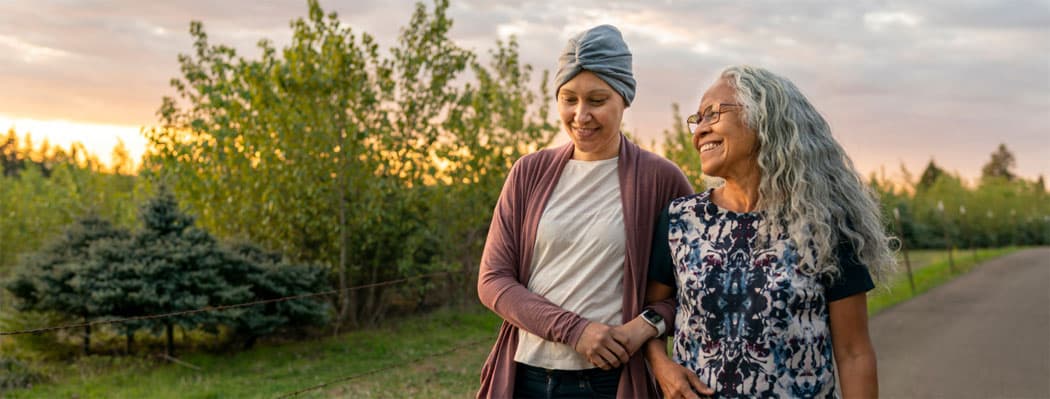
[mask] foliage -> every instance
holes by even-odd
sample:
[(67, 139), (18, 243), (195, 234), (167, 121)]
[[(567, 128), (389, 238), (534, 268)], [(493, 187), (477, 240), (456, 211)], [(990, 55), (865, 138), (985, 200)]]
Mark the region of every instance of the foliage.
[[(95, 216), (88, 216), (67, 228), (59, 238), (30, 256), (18, 266), (14, 278), (6, 284), (7, 289), (19, 300), (16, 306), (22, 311), (52, 312), (65, 315), (70, 320), (88, 321), (104, 314), (104, 304), (96, 299), (94, 292), (99, 277), (98, 268), (84, 262), (93, 245), (98, 242), (126, 239), (130, 235), (127, 231), (114, 227), (110, 223)], [(83, 337), (84, 354), (89, 353), (91, 329), (85, 326)]]
[(946, 172), (941, 168), (937, 166), (935, 162), (931, 160), (921, 175), (918, 183), (917, 184), (917, 190), (923, 191), (927, 190), (935, 184)]
[[(872, 186), (880, 196), (887, 222), (887, 229), (896, 236), (900, 230), (906, 245), (911, 248), (944, 248), (999, 247), (1011, 245), (1045, 245), (1050, 243), (1050, 195), (1040, 183), (1018, 178), (983, 177), (978, 185), (969, 185), (957, 176), (943, 171), (931, 162), (919, 183), (907, 181), (902, 185), (872, 177)], [(895, 210), (899, 216), (899, 230), (894, 215)], [(926, 177), (937, 175), (930, 180)]]
[[(81, 321), (154, 315), (250, 302), (322, 291), (327, 281), (323, 267), (287, 263), (278, 254), (265, 252), (245, 242), (229, 249), (194, 225), (193, 218), (180, 210), (172, 194), (161, 186), (160, 192), (143, 206), (140, 216), (142, 227), (131, 234), (95, 217), (86, 218), (69, 227), (60, 239), (27, 258), (11, 281), (6, 284), (21, 310), (58, 313)], [(117, 328), (126, 336), (129, 350), (135, 333), (139, 328), (167, 334), (169, 355), (173, 353), (173, 327), (217, 333), (225, 326), (248, 348), (260, 337), (285, 328), (324, 324), (328, 309), (321, 300), (305, 299), (220, 311), (204, 312), (117, 324)], [(85, 329), (84, 351), (88, 351), (91, 330)]]
[[(68, 150), (48, 144), (46, 140), (37, 147), (28, 133), (20, 139), (12, 128), (0, 141), (0, 166), (4, 167), (0, 179), (0, 277), (9, 274), (19, 255), (33, 252), (41, 248), (48, 240), (77, 219), (92, 214), (111, 221), (117, 226), (130, 227), (134, 221), (134, 211), (139, 197), (130, 157), (119, 158), (113, 169), (107, 169), (80, 144), (74, 144)], [(118, 170), (124, 174), (112, 173)]]
[(663, 131), (663, 155), (679, 166), (693, 186), (694, 190), (698, 192), (704, 190), (706, 185), (701, 169), (701, 161), (698, 152), (692, 143), (692, 133), (688, 129), (681, 114), (679, 104), (675, 103), (672, 106), (672, 129)]
[(1010, 170), (1015, 167), (1016, 163), (1014, 155), (1006, 148), (1005, 144), (1000, 144), (996, 151), (992, 153), (989, 161), (982, 168), (982, 179), (999, 179), (1012, 180), (1017, 176)]
[(0, 356), (0, 393), (10, 390), (17, 389), (30, 388), (35, 384), (43, 382), (45, 379), (43, 375), (33, 369), (24, 362), (14, 358)]
[(448, 1), (437, 1), (432, 12), (419, 3), (398, 42), (384, 57), (372, 36), (343, 26), (335, 14), (325, 14), (316, 1), (310, 1), (308, 16), (292, 22), (293, 41), (279, 52), (266, 40), (260, 42), (261, 57), (251, 60), (238, 57), (231, 47), (209, 44), (201, 23), (191, 23), (195, 54), (179, 56), (183, 75), (171, 81), (178, 96), (164, 99), (160, 109), (162, 127), (147, 132), (152, 156), (147, 162), (151, 178), (173, 184), (184, 203), (201, 216), (201, 224), (222, 237), (243, 237), (286, 253), (298, 261), (316, 262), (330, 267), (345, 295), (339, 301), (340, 315), (351, 325), (372, 324), (382, 317), (390, 292), (382, 287), (350, 291), (344, 289), (431, 271), (459, 268), (469, 275), (467, 265), (479, 256), (479, 244), (503, 179), (513, 159), (544, 144), (555, 129), (548, 122), (545, 106), (533, 113), (536, 95), (525, 88), (531, 68), (519, 64), (516, 43), (499, 44), (490, 67), (481, 66), (474, 54), (457, 46), (447, 36), (452, 23), (446, 16)]

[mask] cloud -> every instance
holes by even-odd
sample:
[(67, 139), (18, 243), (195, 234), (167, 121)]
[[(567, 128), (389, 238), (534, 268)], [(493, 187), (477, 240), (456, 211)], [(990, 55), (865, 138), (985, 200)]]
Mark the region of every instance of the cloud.
[[(1050, 3), (1043, 0), (988, 1), (964, 0), (841, 2), (812, 0), (732, 2), (663, 1), (646, 3), (622, 1), (453, 0), (448, 14), (455, 20), (451, 33), (456, 42), (485, 58), (496, 41), (517, 37), (522, 60), (539, 71), (555, 69), (557, 53), (571, 35), (600, 23), (613, 23), (621, 29), (634, 53), (639, 98), (625, 117), (630, 129), (645, 138), (657, 137), (670, 123), (670, 103), (675, 102), (690, 110), (714, 76), (725, 64), (746, 63), (764, 66), (795, 81), (833, 122), (844, 145), (860, 158), (870, 154), (901, 154), (922, 164), (933, 155), (949, 169), (975, 174), (997, 140), (1015, 143), (1022, 175), (1030, 158), (1031, 171), (1050, 172), (1050, 165), (1038, 164), (1050, 151), (1050, 56), (1045, 39), (1050, 36)], [(0, 107), (6, 113), (42, 119), (70, 119), (122, 125), (150, 124), (162, 96), (171, 92), (166, 82), (179, 74), (176, 55), (193, 50), (187, 30), (190, 20), (202, 20), (211, 42), (228, 44), (247, 57), (255, 57), (257, 40), (268, 37), (278, 48), (290, 40), (289, 20), (306, 15), (306, 1), (193, 0), (178, 2), (105, 1), (86, 3), (40, 0), (32, 2), (0, 2), (0, 49), (10, 56), (0, 58), (0, 87), (6, 88)], [(414, 8), (412, 0), (321, 2), (326, 11), (335, 11), (355, 32), (372, 34), (384, 48), (394, 43)]]
[(879, 11), (875, 12), (870, 12), (863, 15), (864, 24), (869, 29), (873, 31), (880, 32), (892, 28), (913, 28), (920, 24), (921, 18), (915, 15), (905, 12), (898, 12)]

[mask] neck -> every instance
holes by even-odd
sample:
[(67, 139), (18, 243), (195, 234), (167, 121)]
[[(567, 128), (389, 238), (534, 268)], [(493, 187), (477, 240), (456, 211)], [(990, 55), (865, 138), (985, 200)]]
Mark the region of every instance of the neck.
[(739, 213), (752, 212), (756, 210), (759, 197), (759, 178), (757, 175), (744, 179), (725, 179), (725, 185), (714, 191), (712, 200), (721, 207)]
[(619, 155), (621, 142), (621, 135), (616, 135), (607, 145), (593, 152), (584, 152), (579, 149), (579, 147), (574, 147), (572, 158), (573, 160), (586, 161), (594, 161), (610, 159), (617, 157)]

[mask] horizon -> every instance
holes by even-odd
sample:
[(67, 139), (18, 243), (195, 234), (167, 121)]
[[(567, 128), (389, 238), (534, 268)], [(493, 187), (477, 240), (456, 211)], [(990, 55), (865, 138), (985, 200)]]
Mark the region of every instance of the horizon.
[[(148, 140), (140, 134), (140, 130), (148, 127), (139, 127), (86, 124), (80, 128), (91, 131), (117, 130), (113, 136), (96, 137), (92, 140), (86, 141), (74, 134), (64, 134), (59, 130), (52, 130), (58, 134), (36, 133), (30, 130), (18, 130), (14, 125), (2, 131), (4, 135), (13, 129), (19, 140), (23, 140), (28, 135), (31, 139), (35, 150), (46, 140), (52, 148), (59, 147), (68, 152), (74, 142), (83, 145), (90, 155), (95, 156), (104, 166), (112, 167), (112, 152), (119, 142), (123, 142), (133, 161), (136, 175), (147, 150)], [(876, 176), (882, 181), (887, 181), (897, 184), (903, 183), (916, 184), (930, 161), (949, 174), (960, 179), (965, 186), (974, 187), (979, 183), (981, 176), (965, 176), (954, 170), (949, 169), (932, 157), (931, 159), (920, 165), (914, 166), (901, 163), (892, 166), (892, 173), (888, 172), (888, 165), (879, 165), (877, 169), (867, 171), (856, 169), (869, 183), (872, 176)], [(63, 129), (75, 124), (68, 121), (39, 121), (28, 119), (19, 119), (18, 122), (25, 125), (40, 127), (55, 129)], [(553, 141), (550, 146), (565, 144), (569, 141), (565, 133), (561, 132)], [(1033, 182), (1040, 177), (1047, 177), (1043, 174), (1028, 176), (1018, 174), (1016, 177)], [(988, 150), (987, 158), (981, 163), (982, 167), (991, 159), (991, 155), (998, 147)], [(0, 115), (0, 127), (14, 119)], [(903, 166), (912, 177), (912, 181), (904, 182)], [(650, 144), (641, 142), (642, 148), (648, 148)], [(662, 147), (654, 150), (662, 156)], [(1007, 149), (1016, 154), (1007, 143)], [(657, 140), (657, 146), (663, 146)], [(1020, 164), (1022, 160), (1016, 160)]]

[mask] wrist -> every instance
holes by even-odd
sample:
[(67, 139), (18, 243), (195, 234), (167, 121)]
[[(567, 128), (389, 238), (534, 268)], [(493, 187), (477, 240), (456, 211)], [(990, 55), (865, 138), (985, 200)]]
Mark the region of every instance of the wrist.
[(657, 336), (657, 330), (648, 323), (641, 317), (639, 316), (627, 323), (628, 333), (639, 342), (647, 342), (648, 340)]
[(666, 330), (666, 322), (662, 316), (662, 315), (651, 309), (644, 309), (639, 317), (649, 325), (650, 325), (655, 333), (654, 337), (662, 336)]

